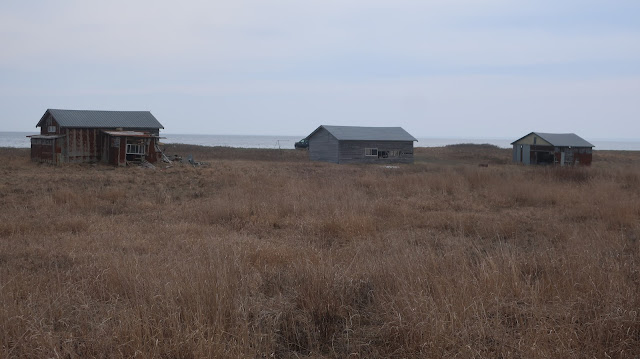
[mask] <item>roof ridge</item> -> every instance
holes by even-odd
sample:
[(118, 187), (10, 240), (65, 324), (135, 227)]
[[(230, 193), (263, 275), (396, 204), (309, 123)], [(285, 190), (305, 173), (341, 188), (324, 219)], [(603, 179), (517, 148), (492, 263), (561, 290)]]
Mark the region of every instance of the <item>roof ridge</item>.
[(533, 131), (511, 143), (512, 145), (529, 136), (534, 134), (554, 146), (558, 146), (563, 147), (567, 146), (570, 147), (595, 147), (595, 146), (578, 135), (574, 133), (555, 133), (539, 132)]
[(321, 125), (308, 136), (306, 137), (309, 138), (321, 129), (324, 129), (334, 137), (339, 140), (360, 140), (383, 141), (417, 141), (417, 139), (411, 135), (403, 128), (399, 126), (387, 126), (383, 127), (369, 126), (349, 126), (327, 125)]

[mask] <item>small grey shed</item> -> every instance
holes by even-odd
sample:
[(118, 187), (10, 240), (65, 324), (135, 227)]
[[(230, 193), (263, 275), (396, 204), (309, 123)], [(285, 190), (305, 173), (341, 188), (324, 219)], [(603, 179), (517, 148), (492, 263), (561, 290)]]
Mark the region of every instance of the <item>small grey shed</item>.
[(309, 158), (314, 161), (324, 161), (336, 163), (413, 163), (413, 143), (416, 139), (400, 127), (374, 127), (340, 126), (321, 125), (307, 137), (308, 144)]
[(513, 146), (513, 162), (525, 164), (558, 165), (562, 166), (569, 165), (582, 165), (589, 166), (592, 162), (592, 148), (595, 146), (574, 133), (552, 133), (532, 132), (511, 143)]

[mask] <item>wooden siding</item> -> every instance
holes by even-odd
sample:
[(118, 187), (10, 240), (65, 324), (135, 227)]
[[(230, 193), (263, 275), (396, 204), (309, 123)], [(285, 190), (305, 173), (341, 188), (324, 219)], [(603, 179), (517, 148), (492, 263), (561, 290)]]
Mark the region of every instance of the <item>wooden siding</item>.
[(584, 165), (589, 166), (592, 162), (592, 148), (588, 147), (559, 147), (539, 145), (517, 144), (513, 144), (513, 162), (527, 164), (551, 164), (563, 166), (566, 165)]
[(32, 161), (48, 163), (53, 164), (59, 164), (62, 160), (62, 146), (64, 142), (63, 136), (58, 138), (50, 138), (46, 139), (38, 138), (31, 138), (31, 159)]
[[(62, 134), (62, 132), (59, 125), (51, 115), (48, 115), (44, 122), (44, 124), (40, 127), (41, 129), (41, 135), (57, 135)], [(55, 127), (55, 131), (49, 132), (49, 128), (52, 126)]]
[(158, 147), (157, 146), (157, 139), (155, 138), (150, 138), (148, 142), (147, 153), (147, 155), (146, 160), (150, 162), (151, 163), (155, 163), (159, 161), (161, 159), (162, 153), (157, 151)]
[(140, 144), (145, 146), (145, 152), (144, 159), (151, 163), (156, 163), (162, 154), (156, 151), (156, 138), (146, 138), (122, 136), (117, 136), (105, 135), (102, 146), (102, 162), (118, 166), (125, 166), (128, 160), (126, 152), (127, 144), (131, 144), (133, 143)]
[[(339, 146), (339, 158), (338, 163), (413, 163), (413, 141), (340, 141)], [(391, 157), (384, 158), (376, 156), (365, 156), (365, 148), (376, 148), (378, 153), (385, 151), (390, 152), (397, 151), (397, 157)]]
[(65, 128), (64, 131), (66, 135), (66, 153), (64, 154), (65, 162), (73, 163), (92, 162), (96, 162), (100, 160), (100, 153), (101, 143), (103, 135), (100, 129), (67, 128)]
[[(413, 141), (339, 141), (324, 128), (321, 128), (309, 138), (309, 158), (313, 161), (324, 161), (336, 163), (413, 163)], [(377, 156), (365, 156), (365, 148), (376, 148), (378, 152), (387, 151), (389, 155), (388, 157)]]
[[(556, 161), (562, 165), (581, 165), (590, 166), (592, 162), (592, 148), (588, 147), (555, 147), (555, 155)], [(562, 163), (562, 153), (564, 153), (564, 163)]]
[(324, 161), (338, 163), (338, 149), (339, 141), (325, 129), (323, 127), (309, 138), (309, 146), (308, 148), (310, 161)]
[(573, 164), (578, 165), (590, 166), (592, 163), (592, 149), (590, 148), (576, 148), (577, 151), (574, 152), (574, 160)]
[[(77, 163), (96, 162), (111, 163), (115, 165), (123, 165), (127, 162), (125, 154), (127, 139), (126, 135), (121, 137), (121, 142), (114, 151), (111, 137), (104, 133), (104, 129), (90, 128), (60, 128), (56, 130), (63, 136), (56, 139), (31, 139), (31, 160), (56, 164), (65, 163)], [(146, 138), (142, 140), (135, 138), (136, 142), (143, 142), (146, 148), (145, 159), (153, 163), (159, 159), (160, 155), (156, 150), (156, 138)], [(45, 122), (51, 120), (52, 127), (56, 121), (49, 117)], [(143, 132), (143, 129), (131, 129), (131, 131)], [(46, 130), (46, 126), (41, 129)], [(157, 130), (152, 132), (157, 134)]]

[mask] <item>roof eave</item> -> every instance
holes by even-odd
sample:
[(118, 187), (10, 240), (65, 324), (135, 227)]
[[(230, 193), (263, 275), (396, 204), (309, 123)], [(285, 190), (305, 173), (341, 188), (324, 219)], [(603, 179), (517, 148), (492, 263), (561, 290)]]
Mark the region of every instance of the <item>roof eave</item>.
[(591, 148), (595, 147), (595, 146), (581, 137), (575, 134), (573, 134), (589, 145), (587, 146), (578, 146), (572, 145), (574, 146), (562, 145), (555, 144), (551, 141), (550, 141), (543, 136), (538, 133), (534, 131), (535, 132), (531, 132), (515, 141), (510, 144), (513, 145), (515, 144), (519, 141), (533, 134), (534, 134), (542, 139), (548, 143), (552, 146), (561, 147), (591, 147)]
[(304, 139), (308, 141), (309, 138), (311, 137), (322, 128), (325, 128), (323, 127), (325, 126), (321, 125), (317, 128), (310, 134), (306, 137)]
[(122, 128), (141, 129), (164, 129), (164, 127), (161, 127), (135, 126), (128, 127), (126, 126), (79, 126), (73, 125), (75, 126), (61, 126), (59, 127), (70, 128), (74, 128), (78, 129), (83, 128), (106, 129)]
[(374, 139), (371, 138), (367, 139), (338, 139), (341, 141), (383, 141), (390, 142), (418, 142), (418, 140), (414, 138), (415, 139)]
[(407, 134), (407, 136), (411, 138), (412, 139), (399, 139), (395, 140), (383, 139), (361, 139), (345, 138), (341, 138), (337, 136), (337, 135), (333, 133), (323, 125), (321, 125), (317, 128), (310, 134), (306, 137), (303, 139), (307, 140), (311, 137), (322, 128), (324, 128), (328, 133), (339, 141), (405, 141), (418, 142), (418, 140), (401, 127), (398, 127)]
[(50, 112), (50, 109), (47, 109), (39, 121), (36, 125), (35, 127), (42, 127), (42, 123)]
[(528, 135), (523, 136), (520, 138), (511, 143), (511, 145), (513, 145), (517, 143), (519, 141), (530, 135), (535, 133), (536, 132), (531, 132), (527, 134)]
[[(72, 110), (54, 109), (48, 108), (44, 114), (38, 122), (36, 128), (42, 126), (48, 114), (49, 115), (54, 118), (60, 127), (69, 128), (114, 128), (123, 127), (130, 128), (153, 129), (165, 129), (163, 125), (156, 119), (150, 111), (103, 111), (81, 110)], [(87, 112), (127, 112), (144, 113), (148, 113), (157, 125), (149, 126), (134, 126), (130, 127), (122, 126), (106, 126), (68, 125), (61, 124), (59, 119), (56, 118), (54, 114), (55, 111), (70, 111), (74, 112), (78, 111)]]

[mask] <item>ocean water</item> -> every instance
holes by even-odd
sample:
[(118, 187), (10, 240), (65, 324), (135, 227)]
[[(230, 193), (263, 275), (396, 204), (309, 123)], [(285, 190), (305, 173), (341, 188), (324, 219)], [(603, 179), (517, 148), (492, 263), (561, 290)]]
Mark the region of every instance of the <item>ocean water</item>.
[(40, 134), (36, 132), (0, 132), (0, 147), (28, 148), (30, 147), (30, 139), (25, 136), (29, 135)]
[[(294, 148), (294, 143), (306, 136), (271, 136), (241, 135), (205, 135), (183, 134), (162, 134), (161, 143), (178, 143), (209, 146), (220, 146), (246, 148), (290, 149)], [(415, 147), (437, 147), (455, 144), (467, 143), (478, 144), (491, 144), (503, 148), (511, 148), (510, 143), (515, 139), (493, 138), (423, 138), (419, 137)], [(634, 141), (630, 140), (587, 140), (595, 145), (595, 150), (625, 150), (640, 151), (640, 139)], [(36, 132), (0, 132), (0, 147), (30, 148), (30, 139), (25, 136), (37, 134)]]

